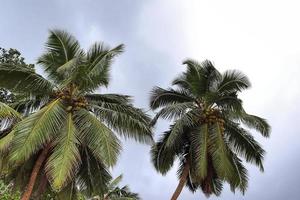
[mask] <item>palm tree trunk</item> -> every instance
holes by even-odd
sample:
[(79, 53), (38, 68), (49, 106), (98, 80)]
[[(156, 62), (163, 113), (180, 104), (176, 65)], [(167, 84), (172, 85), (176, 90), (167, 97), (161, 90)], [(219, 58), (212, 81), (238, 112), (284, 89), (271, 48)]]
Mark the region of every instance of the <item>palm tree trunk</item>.
[(189, 170), (190, 168), (188, 163), (186, 163), (178, 185), (176, 189), (171, 198), (171, 200), (177, 200), (177, 199), (179, 196), (182, 190), (185, 185), (187, 179), (188, 173), (189, 175)]
[(47, 155), (50, 149), (51, 145), (49, 143), (42, 151), (38, 157), (38, 159), (36, 161), (33, 169), (28, 183), (25, 191), (22, 196), (21, 200), (29, 200), (31, 196), (36, 180), (37, 177), (41, 167), (46, 158)]
[(48, 181), (47, 178), (45, 174), (42, 174), (41, 181), (40, 181), (37, 189), (35, 194), (33, 194), (33, 199), (40, 200), (41, 200), (44, 192), (45, 192), (47, 185)]

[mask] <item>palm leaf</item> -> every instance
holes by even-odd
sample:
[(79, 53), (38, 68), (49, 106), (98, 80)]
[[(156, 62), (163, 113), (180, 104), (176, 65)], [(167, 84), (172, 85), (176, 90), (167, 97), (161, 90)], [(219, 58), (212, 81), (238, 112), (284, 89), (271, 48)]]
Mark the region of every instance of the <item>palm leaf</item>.
[(220, 108), (224, 111), (229, 112), (233, 112), (238, 113), (236, 112), (241, 112), (241, 110), (243, 110), (242, 104), (242, 100), (238, 98), (236, 93), (229, 93), (231, 94), (217, 95), (216, 95), (212, 102), (216, 104)]
[(268, 137), (270, 136), (270, 132), (271, 130), (270, 126), (265, 119), (261, 118), (257, 116), (248, 114), (244, 112), (241, 116), (240, 119), (244, 124), (250, 128), (253, 128), (260, 132), (264, 137)]
[(236, 154), (232, 153), (231, 154), (230, 158), (231, 156), (232, 165), (234, 166), (233, 171), (234, 169), (233, 177), (229, 180), (230, 186), (232, 191), (235, 192), (236, 187), (237, 188), (244, 194), (247, 188), (248, 184), (248, 180), (247, 169), (243, 166), (242, 161), (238, 158)]
[(181, 119), (176, 120), (171, 130), (171, 132), (166, 142), (166, 146), (174, 146), (177, 138), (181, 138), (184, 133), (185, 128), (188, 128), (195, 127), (197, 123), (195, 120), (195, 113), (194, 113), (191, 111), (189, 111), (180, 118)]
[(133, 138), (137, 141), (145, 143), (151, 144), (153, 140), (152, 137), (152, 131), (150, 125), (150, 118), (140, 109), (135, 108), (130, 105), (119, 104), (107, 103), (103, 103), (98, 105), (91, 105), (91, 108), (97, 116), (111, 128), (117, 131), (117, 133), (127, 138)]
[(9, 105), (24, 116), (28, 116), (28, 115), (33, 113), (39, 110), (47, 104), (50, 103), (50, 97), (47, 95), (37, 95), (39, 96), (31, 95), (24, 95), (26, 96), (18, 97), (17, 96), (17, 100)]
[(62, 132), (58, 136), (55, 142), (54, 141), (55, 146), (46, 164), (46, 172), (51, 181), (51, 183), (54, 189), (59, 190), (68, 183), (68, 181), (72, 180), (81, 162), (80, 154), (78, 148), (78, 146), (80, 143), (78, 139), (78, 131), (77, 131), (72, 118), (72, 114), (68, 113), (66, 120), (65, 127), (63, 127)]
[(212, 157), (213, 163), (219, 176), (222, 178), (226, 180), (230, 180), (230, 178), (232, 175), (233, 171), (233, 167), (231, 162), (230, 161), (229, 149), (228, 148), (227, 142), (223, 136), (222, 135), (221, 129), (219, 123), (215, 123), (211, 128), (210, 126), (210, 132), (211, 148), (209, 148), (209, 152)]
[(12, 119), (21, 120), (22, 117), (21, 116), (18, 112), (6, 104), (1, 102), (0, 103), (0, 120), (3, 119)]
[(213, 65), (210, 61), (206, 60), (200, 63), (194, 60), (189, 59), (183, 62), (187, 67), (187, 71), (184, 73), (186, 81), (188, 82), (191, 88), (191, 92), (195, 95), (193, 96), (202, 97), (207, 92), (211, 90), (214, 86), (215, 81), (219, 79), (220, 75), (220, 74)]
[(15, 133), (16, 132), (12, 131), (11, 132), (7, 134), (7, 135), (0, 139), (0, 154), (3, 153), (7, 152), (8, 148), (10, 147), (12, 142), (15, 135)]
[(166, 106), (159, 111), (152, 120), (150, 125), (154, 125), (157, 121), (159, 117), (160, 118), (171, 120), (175, 120), (179, 118), (191, 109), (195, 108), (194, 103), (192, 102), (185, 102), (183, 103), (176, 103), (169, 105)]
[(200, 128), (193, 131), (191, 135), (191, 153), (194, 172), (194, 173), (198, 179), (202, 180), (206, 177), (207, 173), (208, 157), (208, 138), (208, 126), (207, 124), (203, 124)]
[(38, 64), (41, 64), (45, 71), (48, 75), (48, 77), (58, 83), (61, 81), (63, 81), (65, 77), (60, 73), (57, 70), (61, 67), (65, 66), (69, 64), (68, 62), (74, 58), (83, 55), (83, 53), (80, 47), (79, 43), (73, 36), (66, 32), (61, 30), (50, 30), (50, 32), (47, 43), (46, 44), (46, 53), (41, 56), (38, 60)]
[(110, 66), (113, 60), (113, 58), (123, 52), (124, 45), (119, 45), (112, 49), (103, 46), (103, 44), (95, 43), (90, 49), (87, 54), (87, 62), (86, 66), (83, 66), (76, 72), (74, 80), (75, 80), (80, 89), (80, 90), (88, 92), (94, 91), (96, 89), (101, 86), (107, 86), (109, 81), (109, 74)]
[(227, 93), (238, 92), (244, 89), (250, 88), (251, 84), (249, 80), (246, 75), (243, 74), (243, 73), (236, 70), (228, 70), (223, 73), (221, 78), (219, 82), (217, 87), (217, 91), (222, 94), (223, 93)]
[(6, 88), (7, 89), (13, 92), (20, 93), (43, 94), (52, 92), (53, 88), (54, 88), (53, 84), (48, 81), (45, 79), (40, 75), (29, 69), (19, 66), (8, 64), (0, 64), (0, 87)]
[[(166, 146), (166, 143), (171, 132), (171, 129), (170, 131), (166, 131), (159, 141), (158, 141), (152, 146), (151, 150), (151, 154), (152, 162), (154, 165), (155, 169), (159, 172), (164, 175), (168, 172), (173, 165), (176, 155), (176, 150), (175, 152), (174, 147), (172, 148)], [(180, 152), (179, 149), (178, 152)]]
[(193, 102), (194, 100), (186, 91), (182, 90), (178, 90), (168, 89), (166, 90), (159, 87), (155, 87), (151, 92), (150, 103), (150, 108), (154, 110), (160, 107), (166, 106), (167, 105), (171, 105), (176, 103)]
[(113, 189), (115, 187), (122, 181), (123, 177), (122, 173), (121, 175), (120, 175), (112, 180), (109, 185), (109, 188)]
[(79, 200), (78, 195), (78, 191), (76, 187), (76, 182), (74, 181), (69, 184), (62, 190), (55, 195), (55, 199), (58, 200)]
[(88, 94), (84, 96), (87, 100), (93, 104), (98, 104), (96, 105), (103, 103), (103, 102), (108, 103), (127, 104), (133, 103), (132, 102), (131, 96), (126, 95), (114, 94)]
[(19, 163), (27, 160), (30, 156), (38, 151), (41, 147), (52, 140), (60, 129), (65, 119), (66, 113), (60, 100), (61, 99), (56, 99), (48, 105), (39, 111), (31, 115), (18, 123), (14, 129), (15, 131), (15, 136), (13, 140), (11, 156), (11, 161), (15, 161)]
[(119, 139), (115, 135), (112, 131), (97, 119), (95, 115), (85, 110), (81, 109), (76, 114), (76, 123), (79, 128), (78, 128), (84, 136), (84, 139), (88, 147), (92, 153), (99, 161), (103, 161), (107, 166), (113, 166), (116, 164), (117, 158), (120, 152), (121, 148)]
[(91, 152), (86, 148), (84, 147), (81, 152), (82, 162), (82, 164), (78, 173), (77, 185), (79, 186), (81, 192), (85, 195), (90, 197), (93, 196), (98, 195), (103, 196), (107, 191), (109, 182), (112, 178), (107, 168), (102, 162), (95, 158)]
[(264, 170), (263, 165), (263, 160), (265, 152), (260, 145), (253, 137), (253, 136), (244, 129), (238, 126), (238, 124), (231, 122), (227, 121), (225, 125), (225, 133), (234, 151), (245, 158), (247, 162), (251, 162), (256, 164), (260, 169), (262, 171)]

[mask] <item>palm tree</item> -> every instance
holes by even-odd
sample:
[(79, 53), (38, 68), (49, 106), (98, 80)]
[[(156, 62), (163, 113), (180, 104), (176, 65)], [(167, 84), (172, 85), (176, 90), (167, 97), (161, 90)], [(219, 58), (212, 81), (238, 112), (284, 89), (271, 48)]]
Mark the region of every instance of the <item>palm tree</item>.
[(152, 160), (156, 170), (164, 175), (168, 172), (173, 165), (176, 157), (180, 162), (180, 166), (178, 170), (179, 182), (178, 186), (171, 199), (173, 200), (177, 199), (185, 185), (193, 192), (201, 188), (206, 195), (214, 194), (219, 195), (221, 191), (224, 182), (228, 182), (233, 190), (238, 189), (244, 193), (247, 187), (247, 171), (243, 164), (241, 158), (258, 166), (263, 172), (263, 158), (265, 152), (259, 144), (253, 137), (247, 128), (254, 129), (259, 132), (265, 137), (269, 137), (270, 131), (270, 127), (265, 119), (249, 114), (243, 109), (242, 100), (238, 98), (238, 93), (250, 87), (250, 83), (247, 77), (242, 73), (235, 70), (231, 70), (220, 73), (209, 60), (199, 63), (193, 60), (187, 60), (183, 63), (187, 66), (187, 70), (176, 78), (172, 83), (175, 88), (164, 89), (156, 86), (152, 91), (150, 103), (151, 109), (155, 110), (160, 108), (152, 122), (154, 125), (158, 118), (168, 119), (174, 121), (169, 130), (165, 132), (159, 140), (152, 148)]
[(126, 185), (122, 187), (118, 186), (122, 180), (123, 176), (121, 175), (118, 176), (118, 177), (111, 181), (109, 185), (108, 186), (108, 190), (104, 196), (104, 200), (120, 200), (124, 199), (129, 200), (140, 200), (139, 196), (137, 193), (131, 192), (128, 186)]
[[(121, 149), (120, 141), (116, 133), (125, 138), (132, 138), (141, 143), (152, 143), (152, 133), (149, 124), (150, 118), (140, 109), (134, 107), (130, 96), (117, 94), (99, 94), (94, 93), (99, 87), (108, 86), (110, 66), (115, 57), (123, 51), (123, 44), (113, 48), (109, 48), (102, 43), (94, 43), (87, 52), (80, 48), (78, 41), (71, 35), (61, 30), (51, 30), (46, 46), (46, 52), (39, 58), (37, 63), (44, 69), (47, 78), (37, 74), (34, 70), (11, 64), (0, 64), (0, 86), (24, 97), (19, 99), (12, 107), (21, 113), (22, 119), (17, 118), (18, 122), (1, 132), (0, 147), (0, 163), (8, 163), (0, 172), (6, 172), (6, 176), (21, 183), (28, 182), (21, 200), (29, 200), (33, 190), (41, 192), (50, 187), (57, 191), (65, 191), (69, 194), (75, 194), (77, 184), (84, 184), (93, 193), (101, 193), (105, 189), (105, 185), (111, 178), (107, 168), (115, 165)], [(10, 108), (3, 106), (12, 113), (16, 115)], [(31, 176), (21, 176), (27, 173)], [(5, 118), (10, 116), (0, 115)]]
[[(101, 197), (98, 195), (90, 199), (95, 200), (101, 199), (106, 200), (140, 200), (139, 194), (131, 192), (128, 186), (126, 185), (122, 187), (120, 187), (118, 186), (122, 180), (123, 176), (121, 175), (120, 175), (108, 183), (107, 190), (103, 196)], [(82, 193), (85, 193), (85, 190), (83, 190)]]

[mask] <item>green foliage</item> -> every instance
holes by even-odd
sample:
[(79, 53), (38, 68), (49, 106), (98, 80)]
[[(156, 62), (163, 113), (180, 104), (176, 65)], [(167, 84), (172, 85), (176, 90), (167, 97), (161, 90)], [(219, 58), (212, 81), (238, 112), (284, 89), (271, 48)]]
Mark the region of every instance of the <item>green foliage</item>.
[(15, 119), (20, 120), (22, 118), (20, 114), (12, 108), (6, 104), (1, 102), (0, 103), (0, 119), (8, 118), (9, 119)]
[(13, 130), (15, 132), (12, 144), (11, 143), (10, 161), (15, 162), (22, 163), (26, 161), (44, 145), (48, 143), (58, 134), (66, 117), (66, 113), (61, 102), (57, 99), (56, 101), (50, 102), (48, 106), (47, 106), (35, 113), (27, 117), (16, 125)]
[(19, 200), (20, 198), (20, 192), (16, 191), (13, 189), (13, 185), (11, 184), (5, 184), (1, 179), (0, 182), (0, 200)]
[(21, 54), (18, 50), (10, 48), (9, 50), (3, 49), (5, 48), (0, 47), (0, 63), (4, 63), (18, 65), (24, 65), (25, 67), (33, 69), (34, 67), (34, 65), (32, 64), (26, 64), (25, 62), (25, 58), (21, 56)]
[(199, 63), (193, 60), (186, 60), (184, 63), (187, 67), (186, 71), (179, 75), (172, 83), (175, 88), (163, 89), (156, 86), (152, 91), (150, 101), (150, 107), (154, 110), (159, 109), (152, 122), (153, 126), (156, 123), (158, 118), (168, 119), (173, 121), (173, 123), (168, 131), (164, 133), (160, 140), (151, 148), (152, 161), (157, 171), (163, 174), (170, 170), (174, 163), (175, 158), (179, 158), (180, 164), (178, 174), (181, 179), (185, 166), (189, 166), (189, 172), (186, 185), (194, 192), (200, 188), (207, 195), (213, 194), (220, 195), (224, 182), (229, 183), (233, 192), (238, 188), (243, 194), (247, 187), (248, 178), (247, 171), (243, 164), (242, 159), (256, 165), (263, 171), (263, 160), (265, 152), (249, 131), (248, 129), (254, 129), (267, 138), (270, 134), (270, 127), (265, 119), (246, 113), (242, 105), (242, 100), (238, 98), (238, 94), (243, 90), (249, 88), (251, 84), (248, 79), (243, 73), (236, 70), (229, 70), (222, 73), (218, 71), (210, 61), (206, 61)]
[(81, 159), (78, 147), (79, 143), (78, 136), (79, 132), (76, 129), (71, 113), (68, 113), (65, 126), (55, 140), (56, 145), (53, 150), (53, 152), (50, 156), (46, 166), (46, 170), (50, 177), (53, 182), (53, 188), (58, 190), (64, 186), (69, 180), (72, 180), (81, 163)]

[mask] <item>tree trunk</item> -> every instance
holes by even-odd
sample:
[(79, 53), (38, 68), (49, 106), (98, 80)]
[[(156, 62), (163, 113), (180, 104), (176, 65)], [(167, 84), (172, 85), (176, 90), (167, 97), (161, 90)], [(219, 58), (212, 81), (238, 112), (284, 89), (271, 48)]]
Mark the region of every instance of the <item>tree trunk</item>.
[(178, 185), (176, 189), (171, 198), (171, 200), (177, 200), (177, 199), (179, 196), (182, 190), (185, 185), (187, 179), (187, 175), (188, 177), (190, 166), (189, 168), (189, 163), (186, 163)]
[(41, 177), (41, 181), (39, 183), (38, 187), (36, 191), (33, 195), (33, 199), (38, 200), (42, 200), (42, 197), (44, 193), (46, 190), (46, 189), (48, 182), (47, 178), (45, 174), (42, 174)]
[(30, 200), (31, 195), (39, 172), (42, 165), (45, 160), (48, 153), (50, 149), (51, 145), (49, 144), (44, 148), (38, 157), (38, 159), (36, 161), (33, 169), (28, 183), (24, 193), (23, 194), (21, 200)]

